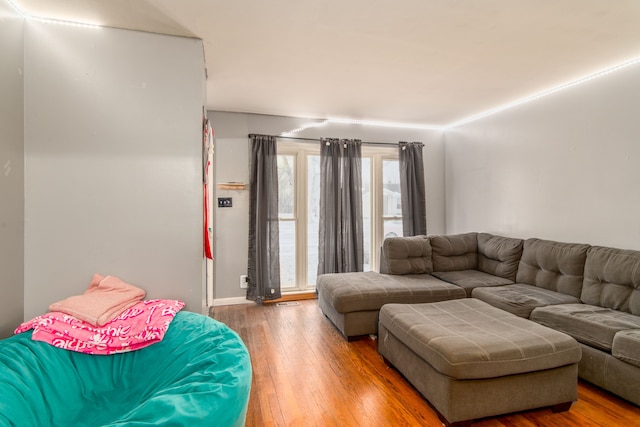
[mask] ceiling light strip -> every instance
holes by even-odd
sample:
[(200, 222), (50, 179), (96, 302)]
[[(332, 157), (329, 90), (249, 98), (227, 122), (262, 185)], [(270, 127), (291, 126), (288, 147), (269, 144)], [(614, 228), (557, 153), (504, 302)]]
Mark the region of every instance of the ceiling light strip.
[(73, 21), (58, 19), (44, 18), (37, 16), (32, 15), (26, 12), (15, 4), (12, 0), (7, 0), (10, 5), (16, 10), (19, 15), (26, 19), (45, 23), (78, 27), (97, 29), (101, 28), (100, 25), (88, 23)]
[(368, 126), (388, 127), (395, 128), (411, 129), (432, 130), (439, 130), (443, 129), (443, 126), (436, 125), (420, 124), (412, 124), (406, 123), (390, 122), (367, 120), (341, 119), (328, 119), (328, 122), (332, 123), (347, 124), (354, 124)]
[(329, 124), (351, 124), (367, 126), (389, 127), (394, 128), (430, 130), (442, 130), (443, 126), (416, 124), (412, 124), (388, 122), (366, 120), (344, 119), (327, 119), (321, 122), (315, 122), (307, 124), (295, 129), (281, 133), (280, 135), (283, 136), (289, 137), (295, 134), (310, 128), (320, 127)]
[(28, 18), (29, 16), (11, 0), (7, 0), (7, 1), (15, 10), (18, 14), (24, 18)]
[[(366, 120), (344, 119), (329, 119), (319, 122), (310, 123), (293, 130), (281, 133), (281, 136), (289, 136), (307, 129), (326, 125), (330, 123), (345, 124), (354, 124), (361, 125), (409, 129), (432, 130), (446, 130), (466, 124), (532, 101), (572, 87), (630, 66), (640, 63), (640, 57), (629, 61), (606, 69), (579, 79), (552, 88), (537, 94), (517, 100), (446, 125), (411, 124), (403, 123)], [(23, 18), (46, 23), (96, 29), (101, 28), (101, 25), (73, 21), (43, 18), (31, 15), (27, 13), (19, 7), (11, 0), (6, 0)]]
[[(352, 124), (409, 129), (432, 130), (440, 130), (445, 131), (480, 119), (535, 100), (578, 85), (628, 67), (640, 63), (640, 57), (606, 69), (601, 71), (567, 83), (562, 84), (537, 94), (517, 100), (452, 123), (443, 126), (423, 124), (409, 124), (403, 123), (348, 119), (329, 119), (322, 122), (322, 125), (331, 123), (344, 124)], [(282, 135), (296, 133), (311, 127), (319, 126), (317, 124), (313, 124), (309, 126), (304, 126), (298, 129), (283, 133)]]
[(550, 89), (534, 95), (514, 101), (510, 103), (494, 108), (478, 114), (452, 123), (443, 127), (445, 130), (449, 129), (478, 120), (497, 113), (532, 101), (555, 93), (603, 76), (627, 67), (640, 63), (640, 57), (632, 60), (606, 69), (579, 79), (554, 87)]
[(329, 120), (324, 120), (320, 122), (314, 122), (306, 124), (298, 128), (285, 132), (281, 133), (280, 136), (289, 137), (296, 133), (298, 133), (305, 130), (310, 128), (314, 128), (324, 126), (328, 124)]
[(68, 26), (95, 29), (100, 29), (101, 27), (100, 25), (85, 23), (73, 21), (53, 19), (47, 18), (43, 18), (35, 16), (28, 16), (28, 19), (35, 21), (52, 24)]

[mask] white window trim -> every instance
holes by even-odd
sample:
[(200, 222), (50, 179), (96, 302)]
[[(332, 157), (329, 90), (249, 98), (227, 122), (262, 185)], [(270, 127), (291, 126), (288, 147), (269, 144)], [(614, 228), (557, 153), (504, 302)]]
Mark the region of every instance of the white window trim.
[(384, 238), (384, 219), (401, 219), (401, 216), (393, 216), (385, 217), (383, 214), (383, 169), (382, 165), (384, 160), (399, 160), (399, 155), (397, 149), (386, 147), (377, 147), (370, 145), (363, 148), (363, 157), (371, 157), (372, 164), (371, 171), (371, 180), (372, 186), (377, 191), (372, 191), (372, 221), (370, 259), (370, 267), (372, 271), (379, 271), (380, 252)]
[(296, 251), (295, 267), (296, 271), (295, 278), (295, 283), (293, 287), (283, 287), (282, 291), (286, 293), (293, 293), (313, 290), (315, 287), (307, 283), (308, 271), (307, 263), (308, 251), (308, 247), (306, 227), (307, 221), (307, 196), (306, 192), (307, 182), (307, 160), (309, 155), (320, 155), (319, 148), (312, 144), (278, 140), (278, 144), (277, 155), (289, 155), (294, 157), (295, 170), (294, 179), (294, 209), (293, 220), (295, 221)]
[[(320, 156), (319, 144), (307, 143), (278, 139), (278, 155), (289, 155), (295, 158), (295, 172), (294, 183), (295, 189), (294, 198), (294, 218), (296, 225), (296, 261), (295, 265), (296, 271), (296, 286), (282, 288), (283, 292), (290, 293), (309, 291), (314, 289), (313, 285), (307, 285), (308, 269), (307, 263), (308, 247), (306, 226), (308, 221), (307, 214), (307, 194), (306, 190), (308, 172), (307, 168), (309, 155)], [(383, 232), (385, 219), (402, 219), (397, 216), (383, 217), (382, 212), (382, 171), (383, 160), (399, 160), (399, 154), (395, 147), (368, 145), (362, 145), (362, 158), (367, 157), (371, 159), (371, 178), (372, 191), (371, 196), (372, 210), (371, 215), (372, 219), (370, 258), (370, 268), (374, 271), (379, 271), (379, 261), (380, 251), (384, 237)]]

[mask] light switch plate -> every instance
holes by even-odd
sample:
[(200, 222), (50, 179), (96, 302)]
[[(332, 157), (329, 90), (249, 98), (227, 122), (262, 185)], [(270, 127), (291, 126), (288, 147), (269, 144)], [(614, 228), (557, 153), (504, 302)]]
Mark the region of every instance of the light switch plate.
[(232, 207), (232, 198), (230, 197), (222, 197), (218, 198), (218, 207)]

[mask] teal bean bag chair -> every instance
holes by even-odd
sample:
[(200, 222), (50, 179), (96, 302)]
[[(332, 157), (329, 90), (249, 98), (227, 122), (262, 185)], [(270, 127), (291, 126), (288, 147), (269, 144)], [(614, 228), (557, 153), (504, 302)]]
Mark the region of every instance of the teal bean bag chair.
[(162, 341), (136, 351), (111, 355), (89, 355), (57, 348), (47, 343), (31, 340), (32, 330), (0, 341), (0, 426), (63, 426), (68, 427), (91, 426), (244, 426), (252, 376), (250, 357), (244, 344), (237, 334), (225, 325), (206, 316), (190, 312), (182, 311), (177, 313)]

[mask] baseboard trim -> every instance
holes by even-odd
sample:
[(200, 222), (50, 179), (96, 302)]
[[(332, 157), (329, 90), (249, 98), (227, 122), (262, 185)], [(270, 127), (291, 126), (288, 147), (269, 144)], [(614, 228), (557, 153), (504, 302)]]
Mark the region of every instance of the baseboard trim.
[[(287, 293), (283, 294), (281, 298), (276, 299), (272, 300), (265, 300), (264, 304), (276, 303), (281, 302), (303, 300), (313, 299), (317, 299), (317, 296), (315, 292), (302, 292), (300, 293)], [(256, 302), (251, 300), (247, 300), (246, 297), (234, 297), (230, 298), (214, 299), (213, 302), (213, 307), (218, 306), (238, 305), (245, 304), (253, 304)]]
[(253, 304), (256, 302), (249, 300), (247, 300), (246, 297), (231, 297), (233, 298), (228, 298), (214, 299), (213, 302), (213, 306), (221, 306), (234, 305), (249, 304)]
[(294, 301), (302, 300), (317, 299), (317, 296), (315, 292), (304, 292), (300, 293), (284, 293), (281, 298), (276, 299), (272, 300), (265, 300), (263, 304), (267, 304), (283, 302)]

